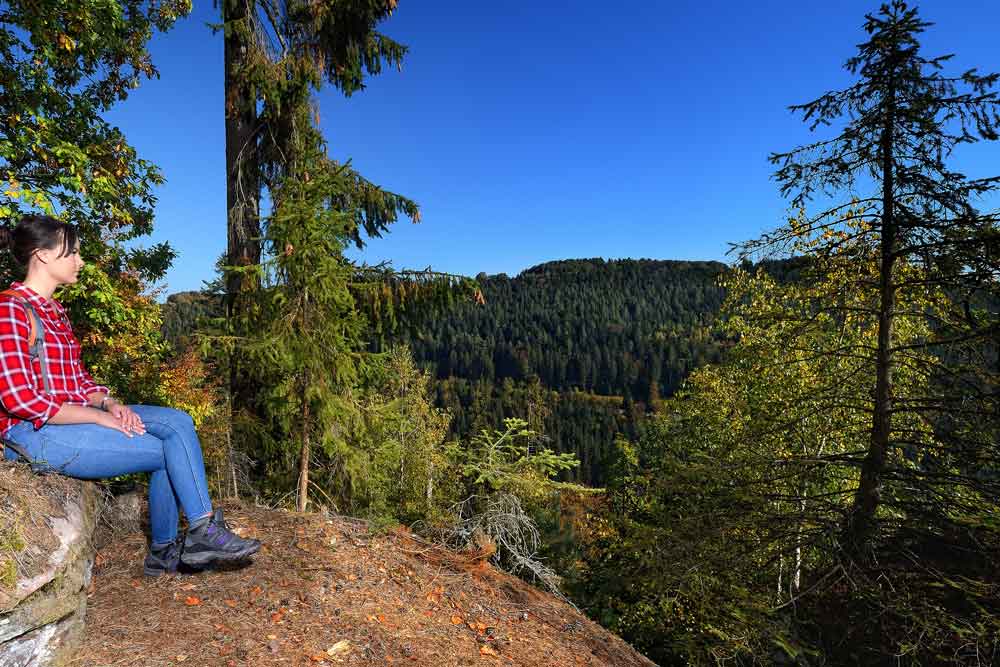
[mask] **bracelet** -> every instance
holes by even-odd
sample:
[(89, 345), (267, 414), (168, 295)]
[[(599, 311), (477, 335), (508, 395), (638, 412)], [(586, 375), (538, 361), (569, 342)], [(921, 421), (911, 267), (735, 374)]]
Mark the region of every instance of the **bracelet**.
[(99, 408), (103, 411), (107, 411), (106, 405), (109, 400), (113, 400), (110, 394), (107, 394), (101, 401)]

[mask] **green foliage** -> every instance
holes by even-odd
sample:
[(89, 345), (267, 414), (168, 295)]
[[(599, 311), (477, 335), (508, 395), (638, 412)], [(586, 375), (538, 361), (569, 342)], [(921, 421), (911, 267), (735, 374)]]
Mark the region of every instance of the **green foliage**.
[[(4, 92), (0, 99), (0, 172), (7, 183), (0, 209), (0, 219), (16, 220), (24, 210), (40, 209), (79, 224), (84, 232), (84, 253), (93, 257), (101, 244), (101, 232), (110, 233), (115, 240), (133, 239), (151, 232), (153, 196), (151, 188), (163, 181), (155, 166), (139, 158), (117, 128), (112, 127), (100, 116), (142, 81), (157, 74), (145, 46), (155, 29), (166, 30), (191, 8), (186, 0), (167, 2), (84, 2), (71, 5), (51, 0), (9, 3), (0, 10), (0, 79)], [(111, 268), (116, 271), (130, 262), (138, 270), (163, 271), (162, 255), (153, 267), (143, 261), (158, 253), (129, 255), (122, 247), (112, 247)]]
[(538, 437), (535, 432), (527, 428), (527, 422), (516, 418), (509, 418), (504, 420), (503, 430), (484, 430), (472, 438), (468, 445), (457, 451), (457, 458), (462, 475), (466, 482), (469, 493), (487, 498), (496, 493), (511, 493), (523, 500), (535, 500), (547, 494), (556, 484), (551, 480), (563, 471), (580, 464), (574, 455), (566, 453), (555, 453), (548, 449), (534, 447)]
[[(80, 225), (81, 252), (87, 264), (78, 283), (57, 295), (67, 308), (84, 348), (84, 360), (97, 378), (127, 400), (149, 400), (158, 394), (158, 376), (167, 351), (159, 336), (159, 311), (144, 290), (149, 281), (162, 276), (174, 255), (167, 244), (129, 250), (124, 243), (151, 233), (155, 186), (163, 181), (155, 166), (139, 158), (118, 129), (109, 125), (101, 116), (146, 78), (157, 76), (146, 47), (154, 29), (165, 30), (190, 9), (190, 2), (59, 2), (42, 0), (29, 2), (9, 2), (0, 7), (0, 174), (6, 183), (0, 201), (0, 221), (11, 226), (26, 212), (41, 210)], [(0, 261), (0, 277), (5, 283), (21, 274), (6, 254)]]
[[(875, 328), (871, 294), (843, 287), (877, 272), (876, 254), (854, 241), (849, 256), (815, 260), (801, 282), (780, 284), (763, 273), (733, 272), (727, 280), (725, 333), (736, 341), (724, 364), (696, 369), (683, 390), (651, 423), (637, 446), (623, 441), (606, 505), (587, 540), (584, 553), (585, 571), (573, 593), (602, 621), (663, 663), (711, 664), (723, 660), (767, 664), (775, 649), (797, 661), (871, 662), (872, 656), (906, 650), (926, 658), (945, 645), (986, 650), (997, 617), (986, 611), (997, 603), (978, 573), (995, 561), (997, 533), (972, 516), (963, 530), (937, 534), (933, 516), (925, 513), (923, 484), (933, 484), (932, 497), (957, 509), (992, 505), (989, 480), (959, 479), (963, 465), (948, 470), (944, 446), (931, 459), (904, 445), (890, 451), (887, 466), (898, 478), (918, 477), (905, 488), (886, 487), (879, 519), (896, 529), (899, 541), (882, 548), (877, 575), (845, 567), (839, 532), (853, 502), (860, 460), (868, 446), (872, 398), (865, 388), (874, 368)], [(902, 266), (898, 276), (913, 287), (900, 290), (897, 344), (908, 347), (930, 337), (935, 316), (952, 305), (947, 296), (920, 281), (921, 267)], [(937, 360), (928, 352), (912, 349), (894, 377), (898, 400), (916, 400), (932, 391)], [(903, 413), (894, 422), (894, 438), (916, 441), (935, 438), (935, 425)], [(854, 624), (831, 623), (830, 607), (853, 611)], [(962, 545), (976, 553), (975, 562), (948, 559)], [(884, 620), (875, 629), (866, 622), (880, 608)], [(907, 643), (914, 636), (925, 637), (919, 644)], [(951, 628), (951, 638), (938, 628)]]
[(194, 332), (211, 326), (212, 321), (224, 317), (224, 305), (222, 296), (205, 291), (189, 291), (169, 295), (161, 307), (163, 323), (161, 329), (164, 339), (175, 348), (182, 349), (193, 342), (191, 338)]
[(558, 473), (576, 466), (578, 462), (572, 454), (556, 454), (547, 449), (536, 447), (538, 436), (523, 419), (505, 419), (502, 430), (484, 430), (464, 446), (454, 445), (452, 452), (463, 482), (462, 500), (452, 507), (455, 526), (451, 532), (452, 541), (466, 548), (471, 548), (480, 556), (492, 556), (495, 563), (511, 572), (540, 582), (558, 595), (560, 579), (553, 569), (541, 561), (539, 554), (542, 542), (537, 519), (558, 500), (562, 491), (576, 493), (587, 492), (583, 487), (553, 481)]
[[(280, 0), (224, 0), (220, 4), (225, 45), (225, 85), (227, 134), (231, 146), (240, 147), (227, 153), (228, 265), (248, 267), (261, 259), (260, 204), (263, 195), (275, 199), (275, 190), (283, 187), (287, 178), (302, 176), (301, 149), (309, 143), (309, 151), (320, 148), (319, 120), (312, 94), (328, 82), (348, 97), (363, 88), (366, 77), (380, 73), (384, 64), (399, 67), (407, 48), (376, 31), (377, 25), (391, 15), (397, 0), (318, 2), (303, 3)], [(352, 226), (347, 236), (359, 246), (363, 245), (362, 233), (379, 237), (401, 214), (419, 220), (417, 204), (368, 181), (346, 164), (330, 163), (344, 173), (343, 187), (330, 194), (330, 207), (350, 213)], [(253, 291), (257, 286), (243, 281), (255, 277), (253, 273), (231, 272), (226, 276), (230, 310), (241, 310), (240, 294), (244, 288)], [(234, 385), (234, 396), (242, 402), (243, 389)]]
[(341, 426), (357, 419), (357, 409), (346, 397), (359, 378), (364, 320), (355, 308), (348, 285), (353, 272), (350, 262), (343, 257), (344, 241), (351, 223), (350, 214), (328, 207), (330, 193), (346, 187), (343, 171), (326, 162), (305, 144), (300, 149), (309, 170), (288, 178), (275, 193), (273, 210), (267, 225), (265, 240), (268, 253), (264, 264), (244, 268), (259, 275), (261, 288), (229, 324), (235, 336), (221, 338), (239, 373), (258, 389), (253, 406), (263, 423), (271, 449), (268, 465), (277, 467), (275, 473), (288, 464), (288, 455), (303, 452), (307, 459), (311, 445), (331, 455), (347, 447)]
[[(366, 367), (367, 376), (358, 395), (359, 420), (347, 436), (350, 446), (345, 455), (356, 459), (349, 466), (334, 458), (318, 461), (315, 479), (349, 512), (375, 519), (382, 517), (396, 522), (413, 523), (419, 521), (435, 526), (444, 520), (444, 508), (454, 500), (457, 476), (445, 440), (450, 417), (446, 412), (432, 406), (428, 375), (417, 368), (408, 349), (397, 346), (384, 354), (371, 357)], [(337, 470), (359, 470), (355, 479), (337, 479)]]

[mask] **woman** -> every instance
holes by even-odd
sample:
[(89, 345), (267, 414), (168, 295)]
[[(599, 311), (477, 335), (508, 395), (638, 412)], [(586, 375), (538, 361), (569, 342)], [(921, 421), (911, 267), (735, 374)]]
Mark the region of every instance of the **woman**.
[[(193, 566), (244, 559), (259, 550), (260, 541), (241, 538), (228, 529), (220, 510), (213, 511), (206, 480), (201, 449), (192, 419), (185, 412), (163, 407), (121, 404), (106, 388), (97, 384), (80, 363), (80, 345), (74, 336), (63, 307), (51, 297), (58, 286), (75, 283), (82, 265), (77, 229), (50, 216), (25, 216), (13, 230), (0, 227), (0, 249), (9, 248), (17, 262), (28, 270), (25, 279), (0, 295), (0, 435), (21, 446), (37, 466), (80, 479), (97, 479), (138, 472), (150, 472), (149, 507), (152, 540), (143, 571), (150, 576), (176, 571), (179, 562)], [(190, 527), (182, 541), (178, 536), (179, 506), (184, 511)], [(4, 456), (12, 461), (18, 457), (11, 447), (5, 447)], [(32, 348), (33, 330), (41, 342)]]

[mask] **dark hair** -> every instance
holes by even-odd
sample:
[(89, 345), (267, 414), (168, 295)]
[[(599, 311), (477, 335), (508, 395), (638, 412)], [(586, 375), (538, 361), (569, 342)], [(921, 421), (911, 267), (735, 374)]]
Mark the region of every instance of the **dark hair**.
[(59, 257), (67, 256), (73, 252), (78, 242), (79, 236), (76, 226), (46, 215), (24, 215), (13, 229), (0, 225), (0, 249), (9, 249), (18, 263), (24, 267), (28, 266), (31, 256), (38, 250), (53, 250), (61, 246)]

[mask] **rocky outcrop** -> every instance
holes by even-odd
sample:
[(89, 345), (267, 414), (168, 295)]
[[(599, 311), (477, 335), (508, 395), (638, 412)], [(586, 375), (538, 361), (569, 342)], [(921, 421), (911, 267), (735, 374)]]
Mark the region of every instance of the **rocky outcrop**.
[(0, 588), (0, 664), (4, 667), (57, 667), (66, 661), (82, 635), (94, 553), (92, 538), (97, 519), (100, 494), (95, 484), (52, 475), (39, 477), (25, 467), (4, 462), (0, 464), (0, 492), (2, 496), (3, 527), (8, 535), (15, 534), (17, 539), (7, 540), (19, 546), (0, 555), (14, 562), (15, 584)]

